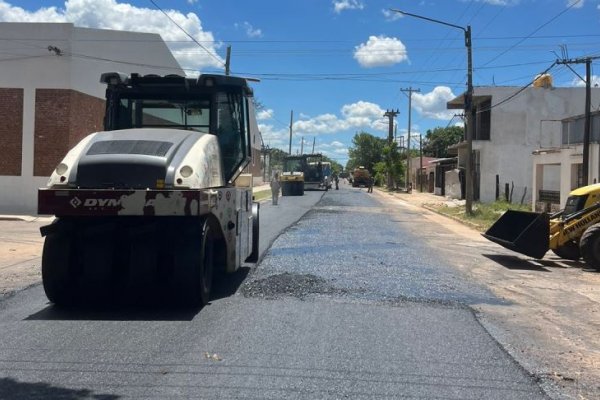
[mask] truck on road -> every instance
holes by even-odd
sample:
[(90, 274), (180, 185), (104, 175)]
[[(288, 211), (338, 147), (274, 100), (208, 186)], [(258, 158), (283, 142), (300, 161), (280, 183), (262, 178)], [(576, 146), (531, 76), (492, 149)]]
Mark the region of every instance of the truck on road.
[(355, 187), (360, 187), (361, 185), (366, 187), (369, 186), (371, 178), (371, 174), (370, 174), (369, 170), (362, 166), (359, 167), (354, 169), (353, 173), (352, 186)]
[(53, 172), (46, 187), (38, 191), (38, 213), (57, 216), (53, 223), (40, 229), (45, 239), (42, 260), (43, 286), (48, 299), (58, 305), (71, 305), (83, 298), (100, 301), (129, 297), (158, 300), (194, 306), (208, 303), (215, 272), (235, 272), (245, 262), (256, 262), (258, 258), (259, 230), (259, 205), (252, 199), (252, 177), (242, 173), (252, 158), (251, 145), (259, 134), (255, 116), (252, 90), (243, 78), (204, 74), (194, 78), (171, 75), (166, 76), (111, 73), (101, 75), (101, 82), (107, 85), (104, 131), (90, 134), (69, 151)]

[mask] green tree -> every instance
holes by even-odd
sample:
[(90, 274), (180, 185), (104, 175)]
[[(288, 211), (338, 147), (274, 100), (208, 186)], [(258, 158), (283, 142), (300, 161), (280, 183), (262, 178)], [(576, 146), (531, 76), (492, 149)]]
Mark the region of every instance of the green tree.
[(272, 168), (280, 168), (284, 165), (283, 164), (284, 157), (288, 155), (288, 153), (280, 149), (276, 148), (271, 148), (270, 151), (270, 161)]
[(453, 126), (444, 128), (439, 127), (432, 130), (428, 130), (423, 144), (423, 155), (441, 158), (448, 157), (448, 147), (463, 141), (464, 131), (463, 127)]
[(399, 152), (397, 143), (393, 142), (390, 144), (385, 144), (382, 152), (383, 160), (375, 164), (374, 168), (374, 172), (376, 184), (380, 185), (387, 184), (387, 178), (389, 172), (396, 187), (404, 179), (404, 173), (405, 169), (400, 152)]
[(339, 174), (343, 169), (342, 165), (336, 161), (326, 156), (323, 156), (323, 161), (330, 162), (331, 164), (332, 172), (334, 172), (337, 174)]
[(346, 170), (351, 171), (359, 166), (363, 166), (373, 173), (375, 164), (383, 160), (383, 149), (386, 144), (386, 140), (381, 138), (376, 137), (364, 131), (354, 135), (352, 142), (352, 147), (349, 148), (349, 159), (346, 165)]

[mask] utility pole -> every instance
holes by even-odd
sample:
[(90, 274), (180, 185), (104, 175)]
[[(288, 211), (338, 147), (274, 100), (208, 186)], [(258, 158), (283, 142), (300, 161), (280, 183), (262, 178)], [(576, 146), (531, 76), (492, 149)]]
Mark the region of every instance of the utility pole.
[(423, 176), (422, 172), (423, 168), (423, 161), (422, 142), (422, 135), (419, 135), (419, 143), (420, 163), (419, 176), (420, 190), (421, 194), (423, 191)]
[(300, 155), (304, 154), (303, 153), (303, 149), (304, 139), (302, 135), (301, 140), (301, 144)]
[(292, 138), (293, 120), (293, 110), (291, 110), (290, 122), (289, 129), (289, 147), (288, 154), (291, 155), (292, 143)]
[(467, 119), (466, 124), (465, 137), (467, 144), (467, 153), (465, 159), (466, 166), (465, 169), (465, 184), (466, 188), (465, 192), (465, 210), (467, 215), (472, 215), (473, 189), (473, 183), (474, 179), (472, 157), (472, 142), (474, 135), (474, 113), (472, 101), (473, 101), (472, 66), (472, 50), (471, 25), (465, 27), (453, 24), (443, 21), (395, 9), (390, 9), (390, 11), (439, 24), (462, 30), (464, 32), (465, 44), (467, 51), (467, 90), (464, 96), (464, 104), (465, 116)]
[(407, 96), (409, 101), (408, 104), (408, 126), (407, 137), (408, 135), (407, 144), (407, 165), (406, 178), (407, 192), (408, 190), (408, 185), (411, 180), (410, 173), (411, 162), (410, 157), (410, 151), (411, 129), (411, 120), (412, 98), (412, 94), (420, 92), (420, 89), (413, 89), (411, 86), (407, 89), (399, 89), (406, 94), (408, 92)]
[[(389, 121), (388, 138), (388, 144), (391, 150), (391, 145), (393, 141), (394, 129), (394, 118), (399, 114), (399, 110), (393, 111), (395, 110), (387, 110), (383, 116), (388, 117)], [(390, 169), (387, 178), (387, 184), (388, 190), (392, 190), (393, 186), (393, 179), (392, 174)], [(391, 160), (391, 152), (388, 156)], [(391, 163), (390, 161), (389, 166), (391, 169)]]
[(226, 54), (225, 71), (225, 75), (230, 75), (230, 64), (231, 50), (231, 46), (229, 46), (228, 45)]
[[(597, 57), (587, 57), (575, 59), (569, 59), (557, 60), (555, 64), (563, 64), (570, 68), (569, 64), (586, 64), (586, 77), (585, 81), (586, 85), (585, 98), (585, 116), (583, 142), (583, 159), (582, 163), (583, 187), (589, 184), (589, 151), (591, 135), (591, 63), (593, 59), (598, 59), (600, 57), (596, 56)], [(600, 170), (599, 172), (599, 178), (600, 176)], [(577, 74), (581, 78), (582, 77)]]
[(316, 137), (313, 137), (313, 138), (312, 152), (310, 153), (314, 154), (315, 144)]

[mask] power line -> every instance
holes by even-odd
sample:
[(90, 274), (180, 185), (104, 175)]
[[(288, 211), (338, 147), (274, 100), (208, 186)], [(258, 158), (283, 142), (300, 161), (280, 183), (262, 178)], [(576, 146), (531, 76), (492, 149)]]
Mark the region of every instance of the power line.
[[(505, 40), (528, 39), (547, 39), (580, 38), (600, 37), (600, 34), (591, 32), (583, 34), (545, 35), (534, 35), (520, 36), (516, 35), (508, 36), (473, 36), (473, 39), (479, 42), (482, 40)], [(65, 42), (152, 42), (156, 40), (152, 39), (139, 39), (129, 38), (125, 39), (93, 38), (58, 38), (19, 38), (18, 41), (32, 41), (45, 42), (49, 41), (56, 42), (60, 41)], [(228, 43), (238, 43), (267, 44), (274, 43), (279, 44), (302, 43), (347, 43), (354, 46), (355, 42), (344, 40), (258, 40), (254, 39), (250, 40), (235, 40), (223, 39), (219, 42)], [(443, 40), (451, 41), (462, 42), (464, 38), (449, 38), (445, 37), (418, 38), (406, 37), (404, 41), (433, 42), (438, 43)], [(197, 40), (193, 39), (187, 40), (167, 40), (166, 38), (165, 43), (193, 43), (214, 44), (215, 40)], [(14, 38), (0, 37), (0, 41), (13, 41), (18, 42)]]
[(225, 63), (218, 57), (206, 48), (182, 27), (176, 22), (159, 6), (158, 6), (154, 0), (148, 0), (160, 11), (175, 25), (187, 36), (195, 43), (200, 47), (205, 50), (207, 54), (209, 54), (212, 58), (216, 60), (224, 67), (225, 67)]
[(576, 5), (582, 1), (580, 0), (576, 0), (571, 3), (568, 7), (557, 14), (549, 20), (544, 23), (532, 31), (532, 33), (518, 41), (507, 49), (496, 56), (484, 64), (484, 66), (488, 65), (516, 47), (532, 36), (540, 30), (551, 23), (558, 18), (568, 11)]
[[(535, 82), (535, 79), (534, 79), (526, 85), (522, 87), (514, 93), (506, 98), (495, 104), (494, 104), (487, 108), (481, 110), (477, 110), (477, 114), (489, 111), (492, 109), (504, 104), (513, 99), (524, 91)], [(539, 75), (543, 75), (550, 71), (553, 67), (557, 65), (557, 62), (555, 61), (544, 71), (539, 74)]]

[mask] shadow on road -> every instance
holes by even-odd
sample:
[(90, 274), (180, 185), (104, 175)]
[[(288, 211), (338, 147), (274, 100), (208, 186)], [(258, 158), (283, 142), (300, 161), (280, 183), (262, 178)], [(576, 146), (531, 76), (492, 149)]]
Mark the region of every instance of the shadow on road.
[(222, 274), (215, 276), (211, 296), (211, 301), (222, 299), (234, 295), (245, 280), (252, 268), (248, 267), (240, 267), (237, 271), (231, 274)]
[[(552, 272), (543, 266), (529, 260), (523, 259), (516, 256), (495, 254), (482, 254), (487, 258), (495, 262), (508, 269), (515, 270), (526, 270), (544, 272)], [(546, 264), (545, 262), (546, 266), (551, 266)]]
[(27, 320), (54, 320), (75, 321), (79, 320), (100, 321), (192, 321), (201, 308), (183, 308), (159, 306), (159, 307), (147, 305), (139, 306), (128, 306), (121, 308), (117, 305), (111, 305), (103, 308), (98, 306), (81, 306), (69, 308), (63, 308), (50, 304), (46, 307), (24, 319)]
[[(191, 321), (204, 307), (184, 307), (174, 304), (170, 304), (166, 301), (151, 301), (140, 303), (121, 302), (117, 300), (106, 304), (94, 304), (82, 303), (74, 307), (58, 307), (50, 303), (43, 309), (27, 317), (26, 320), (81, 320), (104, 321)], [(248, 275), (251, 269), (247, 267), (242, 267), (232, 274), (215, 276), (211, 297), (211, 302), (234, 295)], [(210, 302), (205, 306), (210, 307)]]
[(23, 382), (19, 382), (10, 378), (0, 378), (0, 399), (28, 400), (31, 399), (53, 399), (74, 400), (85, 399), (108, 400), (115, 400), (120, 398), (121, 396), (109, 394), (93, 394), (92, 390), (84, 389), (71, 389), (54, 386), (50, 384), (42, 382), (35, 383)]

